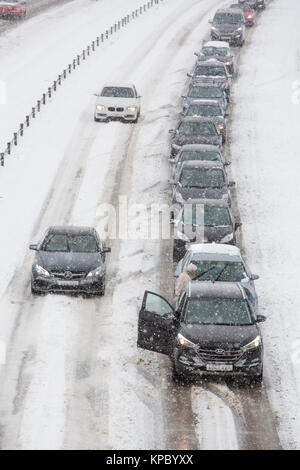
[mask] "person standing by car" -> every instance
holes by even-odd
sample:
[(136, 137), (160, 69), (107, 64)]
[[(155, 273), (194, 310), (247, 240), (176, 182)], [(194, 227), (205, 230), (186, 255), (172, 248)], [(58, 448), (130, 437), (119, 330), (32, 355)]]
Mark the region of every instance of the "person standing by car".
[(185, 271), (181, 273), (176, 283), (175, 290), (174, 299), (174, 303), (175, 305), (176, 301), (185, 287), (189, 282), (191, 282), (192, 278), (195, 274), (197, 270), (197, 266), (192, 263), (188, 265), (186, 273)]

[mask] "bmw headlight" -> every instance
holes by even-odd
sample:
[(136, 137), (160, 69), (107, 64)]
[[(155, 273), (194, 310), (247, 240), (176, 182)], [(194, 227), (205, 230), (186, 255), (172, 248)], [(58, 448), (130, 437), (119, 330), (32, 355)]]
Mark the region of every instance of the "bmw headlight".
[(177, 336), (177, 341), (179, 345), (184, 347), (195, 348), (196, 346), (195, 344), (187, 339), (181, 334), (179, 333)]
[(106, 109), (104, 105), (97, 105), (96, 108), (98, 111), (102, 111)]
[(137, 109), (138, 108), (134, 106), (131, 106), (127, 107), (127, 110), (131, 112), (135, 112)]
[(92, 271), (89, 272), (87, 276), (87, 278), (92, 277), (96, 277), (103, 276), (104, 274), (104, 266), (100, 266), (98, 267)]
[(182, 232), (181, 231), (177, 231), (177, 235), (176, 233), (178, 239), (179, 239), (186, 242), (190, 242), (189, 238)]
[(259, 336), (257, 336), (254, 340), (249, 343), (241, 348), (245, 351), (246, 351), (258, 348), (261, 344), (261, 337)]
[(50, 273), (45, 269), (41, 266), (37, 264), (34, 267), (37, 273), (37, 274), (47, 277), (51, 276), (50, 275)]
[(233, 240), (234, 234), (232, 233), (229, 234), (223, 237), (220, 241), (222, 243), (227, 243)]

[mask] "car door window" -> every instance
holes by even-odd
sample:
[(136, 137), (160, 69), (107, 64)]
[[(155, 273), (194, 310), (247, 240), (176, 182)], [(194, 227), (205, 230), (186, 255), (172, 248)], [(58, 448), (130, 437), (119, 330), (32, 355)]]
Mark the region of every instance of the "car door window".
[(173, 312), (173, 310), (169, 303), (164, 299), (156, 294), (148, 293), (146, 298), (145, 309), (148, 312), (157, 314), (162, 316)]

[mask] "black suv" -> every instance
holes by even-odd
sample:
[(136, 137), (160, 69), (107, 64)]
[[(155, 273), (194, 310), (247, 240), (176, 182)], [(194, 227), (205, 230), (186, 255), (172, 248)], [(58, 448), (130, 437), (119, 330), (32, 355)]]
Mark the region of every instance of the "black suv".
[(207, 282), (194, 282), (188, 284), (178, 299), (176, 308), (171, 307), (167, 300), (157, 294), (147, 291), (145, 292), (138, 320), (138, 347), (171, 356), (173, 367), (173, 379), (178, 380), (193, 376), (217, 375), (249, 378), (251, 382), (261, 383), (263, 375), (263, 346), (261, 333), (258, 323), (267, 320), (264, 316), (258, 315), (249, 301), (243, 287), (238, 283), (219, 282), (215, 283)]
[(244, 16), (242, 11), (236, 11), (231, 8), (226, 9), (220, 9), (216, 12), (212, 22), (211, 31), (211, 39), (221, 41), (227, 41), (231, 44), (234, 44), (239, 46), (243, 46), (245, 39), (245, 21)]

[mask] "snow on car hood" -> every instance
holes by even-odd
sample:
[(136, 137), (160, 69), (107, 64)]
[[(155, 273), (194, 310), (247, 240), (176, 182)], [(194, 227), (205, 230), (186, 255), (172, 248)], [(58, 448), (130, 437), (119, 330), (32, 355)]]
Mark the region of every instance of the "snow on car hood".
[(107, 106), (118, 107), (137, 106), (138, 104), (138, 99), (136, 98), (126, 98), (108, 97), (104, 97), (100, 96), (102, 97), (98, 97), (97, 102), (98, 105), (103, 105), (107, 107)]

